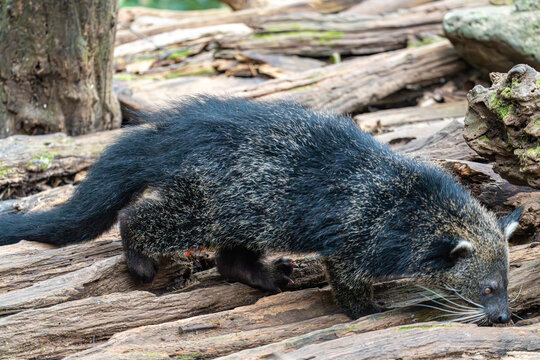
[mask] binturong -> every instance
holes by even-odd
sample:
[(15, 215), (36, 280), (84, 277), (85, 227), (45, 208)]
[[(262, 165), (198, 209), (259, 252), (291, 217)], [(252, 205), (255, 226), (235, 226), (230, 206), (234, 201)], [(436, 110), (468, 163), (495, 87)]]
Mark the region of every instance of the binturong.
[(500, 221), (448, 174), (434, 166), (396, 153), (356, 127), (350, 118), (322, 112), (316, 112), (287, 101), (268, 102), (201, 96), (185, 99), (161, 111), (138, 114), (143, 124), (130, 129), (103, 153), (70, 199), (55, 209), (40, 213), (0, 217), (0, 245), (12, 244), (22, 239), (61, 245), (94, 239), (119, 221), (126, 261), (132, 274), (142, 281), (152, 282), (161, 258), (203, 247), (215, 247), (218, 271), (228, 280), (242, 282), (273, 293), (285, 288), (294, 265), (290, 260), (262, 261), (266, 251), (317, 252), (325, 259), (328, 276), (336, 298), (345, 313), (354, 319), (374, 311), (372, 283), (381, 279), (411, 277), (427, 288), (444, 289), (467, 302), (463, 312), (476, 321), (507, 324), (511, 318), (507, 293), (509, 261), (508, 240), (517, 226), (521, 208)]

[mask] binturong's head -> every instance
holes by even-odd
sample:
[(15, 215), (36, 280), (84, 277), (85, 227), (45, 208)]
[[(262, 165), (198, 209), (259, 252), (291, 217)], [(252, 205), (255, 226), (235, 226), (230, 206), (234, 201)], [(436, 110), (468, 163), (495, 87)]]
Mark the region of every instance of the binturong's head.
[(464, 206), (446, 213), (445, 218), (439, 218), (437, 226), (433, 229), (432, 240), (423, 255), (422, 263), (430, 273), (425, 282), (441, 289), (447, 302), (440, 301), (442, 309), (448, 311), (448, 319), (481, 324), (508, 323), (511, 319), (507, 290), (508, 284), (509, 258), (508, 241), (516, 229), (523, 210), (519, 208), (505, 218), (497, 220), (495, 216), (473, 201)]

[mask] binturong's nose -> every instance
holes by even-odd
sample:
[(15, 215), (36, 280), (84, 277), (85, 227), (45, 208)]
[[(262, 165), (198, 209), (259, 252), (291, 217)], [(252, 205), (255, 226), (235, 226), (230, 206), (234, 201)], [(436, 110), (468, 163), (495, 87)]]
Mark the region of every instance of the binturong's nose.
[(507, 309), (490, 316), (490, 318), (491, 322), (505, 324), (509, 322), (511, 318), (511, 315), (509, 309)]

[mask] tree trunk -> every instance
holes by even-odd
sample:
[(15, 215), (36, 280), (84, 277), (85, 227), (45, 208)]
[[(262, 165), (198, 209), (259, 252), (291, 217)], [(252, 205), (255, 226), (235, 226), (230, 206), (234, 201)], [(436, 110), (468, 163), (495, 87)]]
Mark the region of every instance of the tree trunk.
[(30, 4), (22, 0), (0, 1), (0, 52), (3, 58), (0, 67), (0, 137), (16, 134), (38, 134), (62, 131), (74, 136), (100, 130), (119, 127), (121, 119), (118, 103), (112, 92), (112, 49), (115, 33), (117, 0), (56, 1), (52, 0), (35, 1)]

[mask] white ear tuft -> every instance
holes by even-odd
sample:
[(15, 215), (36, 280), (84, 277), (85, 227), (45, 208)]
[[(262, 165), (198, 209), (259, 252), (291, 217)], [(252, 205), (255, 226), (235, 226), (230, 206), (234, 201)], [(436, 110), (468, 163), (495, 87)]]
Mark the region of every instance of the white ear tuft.
[(519, 224), (519, 222), (517, 221), (513, 221), (506, 225), (506, 226), (503, 230), (506, 241), (508, 241), (514, 232), (517, 228)]
[(499, 225), (504, 235), (506, 240), (508, 241), (518, 226), (519, 221), (524, 209), (521, 207), (513, 211), (511, 214), (504, 218), (499, 220)]
[(458, 243), (450, 253), (451, 256), (462, 258), (468, 257), (472, 252), (474, 249), (474, 247), (471, 242), (470, 242), (466, 240), (460, 240)]

